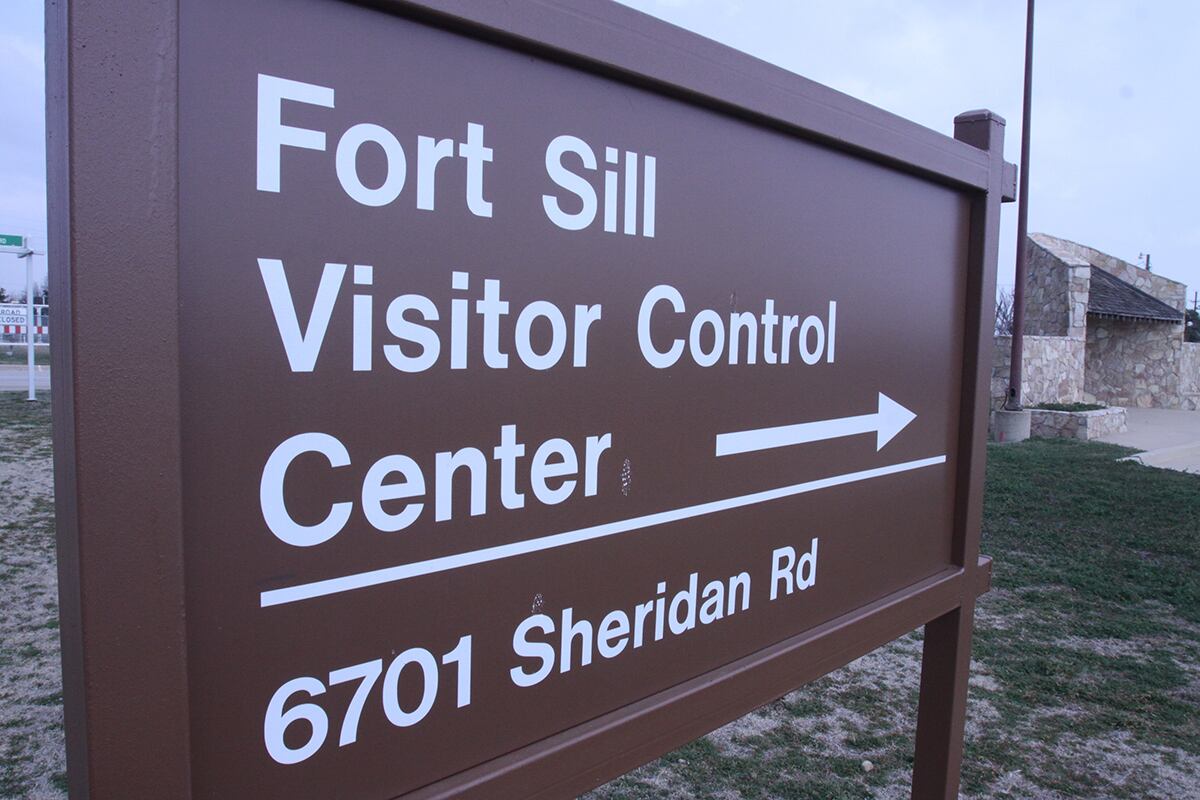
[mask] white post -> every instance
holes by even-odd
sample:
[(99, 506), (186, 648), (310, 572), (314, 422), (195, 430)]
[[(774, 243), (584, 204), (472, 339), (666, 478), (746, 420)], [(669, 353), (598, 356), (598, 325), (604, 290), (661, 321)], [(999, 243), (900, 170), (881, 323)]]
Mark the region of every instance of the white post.
[(35, 377), (34, 335), (35, 327), (33, 289), (33, 254), (31, 250), (25, 257), (26, 262), (27, 316), (26, 332), (27, 344), (28, 388), (28, 401), (36, 401)]

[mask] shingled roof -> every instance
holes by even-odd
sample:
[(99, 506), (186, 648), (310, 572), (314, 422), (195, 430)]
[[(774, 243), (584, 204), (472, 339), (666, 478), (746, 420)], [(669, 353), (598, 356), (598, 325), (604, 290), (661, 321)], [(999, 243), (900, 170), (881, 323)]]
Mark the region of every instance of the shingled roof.
[(1092, 267), (1087, 313), (1107, 317), (1180, 324), (1183, 320), (1183, 313), (1147, 293), (1097, 267)]

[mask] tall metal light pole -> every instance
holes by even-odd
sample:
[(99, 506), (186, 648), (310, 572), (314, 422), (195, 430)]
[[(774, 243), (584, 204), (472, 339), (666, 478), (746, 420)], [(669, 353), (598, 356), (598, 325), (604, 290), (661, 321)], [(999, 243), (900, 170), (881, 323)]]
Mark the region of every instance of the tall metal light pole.
[(1009, 411), (1022, 409), (1023, 334), (1025, 313), (1026, 241), (1028, 230), (1029, 159), (1030, 147), (1032, 73), (1034, 21), (1034, 0), (1028, 0), (1025, 51), (1024, 86), (1018, 204), (1017, 243), (1013, 301), (1013, 324), (1008, 397), (1005, 406)]

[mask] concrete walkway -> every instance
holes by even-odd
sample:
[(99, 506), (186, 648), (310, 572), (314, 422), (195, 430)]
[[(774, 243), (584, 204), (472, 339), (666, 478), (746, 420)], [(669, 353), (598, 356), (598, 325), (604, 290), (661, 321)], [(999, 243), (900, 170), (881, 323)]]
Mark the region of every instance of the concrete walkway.
[(1190, 411), (1130, 408), (1127, 412), (1127, 432), (1099, 438), (1100, 441), (1136, 448), (1143, 452), (1129, 458), (1149, 466), (1173, 469), (1200, 475), (1200, 411)]

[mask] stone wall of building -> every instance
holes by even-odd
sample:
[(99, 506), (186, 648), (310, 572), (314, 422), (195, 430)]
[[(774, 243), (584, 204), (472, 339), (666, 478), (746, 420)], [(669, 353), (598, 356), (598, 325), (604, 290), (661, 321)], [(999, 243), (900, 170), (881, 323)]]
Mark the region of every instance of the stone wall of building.
[(1119, 406), (1177, 408), (1182, 407), (1180, 371), (1183, 356), (1182, 325), (1111, 319), (1092, 317), (1086, 333), (1085, 393), (1097, 402)]
[[(1085, 352), (1084, 339), (1060, 336), (1028, 336), (1024, 337), (1024, 350), (1022, 382), (1022, 403), (1027, 406), (1041, 403), (1058, 402), (1062, 403), (1081, 402), (1084, 398)], [(991, 386), (993, 408), (1002, 408), (1007, 390), (1011, 355), (1011, 336), (996, 337)]]
[(1185, 342), (1182, 346), (1180, 364), (1180, 385), (1181, 407), (1192, 410), (1200, 410), (1200, 343), (1192, 342)]
[(1027, 271), (1025, 285), (1025, 321), (1024, 330), (1027, 335), (1066, 336), (1069, 324), (1068, 280), (1070, 269), (1065, 267), (1047, 251), (1026, 240)]
[[(1025, 361), (1022, 393), (1025, 406), (1046, 402), (1097, 402), (1114, 406), (1181, 408), (1200, 408), (1200, 344), (1186, 345), (1182, 340), (1183, 326), (1088, 315), (1088, 303), (1093, 269), (1102, 270), (1181, 311), (1186, 306), (1186, 286), (1095, 249), (1044, 234), (1034, 234), (1025, 241), (1028, 270), (1025, 285)], [(1011, 338), (999, 337), (996, 342), (992, 387), (993, 405), (1002, 405), (1006, 389)]]
[(1090, 265), (1066, 263), (1053, 252), (1034, 240), (1026, 239), (1027, 268), (1025, 286), (1025, 334), (1039, 336), (1067, 336), (1083, 338), (1087, 323), (1087, 300), (1090, 287)]
[(1087, 306), (1090, 292), (1091, 274), (1091, 267), (1071, 267), (1070, 272), (1068, 291), (1068, 300), (1070, 308), (1070, 320), (1067, 335), (1081, 340), (1085, 337), (1088, 324)]

